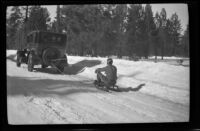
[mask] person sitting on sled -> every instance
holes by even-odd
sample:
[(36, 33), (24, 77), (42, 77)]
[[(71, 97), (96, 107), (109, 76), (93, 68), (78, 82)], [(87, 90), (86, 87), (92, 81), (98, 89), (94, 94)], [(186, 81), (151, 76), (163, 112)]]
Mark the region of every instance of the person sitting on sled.
[[(106, 88), (110, 88), (111, 86), (115, 86), (117, 78), (117, 68), (113, 65), (113, 61), (112, 58), (108, 58), (107, 61), (107, 66), (104, 66), (106, 67), (96, 69), (95, 72), (97, 75), (97, 80), (95, 80), (95, 84), (99, 86), (105, 86)], [(105, 72), (105, 75), (102, 74), (102, 72)]]

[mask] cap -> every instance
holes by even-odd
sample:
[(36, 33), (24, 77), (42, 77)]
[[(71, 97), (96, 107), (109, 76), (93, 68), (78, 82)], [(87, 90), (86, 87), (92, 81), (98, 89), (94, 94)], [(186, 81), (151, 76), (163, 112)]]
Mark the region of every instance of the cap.
[(107, 60), (107, 64), (112, 64), (113, 62), (112, 58), (108, 58)]

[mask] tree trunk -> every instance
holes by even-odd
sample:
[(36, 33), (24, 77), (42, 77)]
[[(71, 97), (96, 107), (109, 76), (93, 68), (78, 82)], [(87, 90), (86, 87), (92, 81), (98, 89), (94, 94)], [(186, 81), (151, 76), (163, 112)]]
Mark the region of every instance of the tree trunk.
[(165, 41), (162, 42), (161, 53), (162, 59), (163, 61), (164, 53), (164, 45)]
[(28, 5), (26, 8), (26, 12), (25, 21), (25, 25), (28, 20)]
[(60, 7), (61, 6), (57, 5), (57, 31), (58, 33), (62, 33), (62, 31), (60, 25)]
[(145, 56), (146, 59), (148, 59), (149, 51), (149, 38), (146, 43)]
[(96, 46), (94, 46), (91, 52), (92, 52), (92, 57), (97, 57), (97, 51)]
[(175, 49), (173, 44), (172, 51), (172, 55), (173, 57), (175, 53)]
[(122, 52), (121, 47), (121, 43), (120, 41), (119, 45), (118, 58), (122, 58)]
[(157, 62), (157, 48), (156, 44), (154, 48), (155, 54), (155, 62)]

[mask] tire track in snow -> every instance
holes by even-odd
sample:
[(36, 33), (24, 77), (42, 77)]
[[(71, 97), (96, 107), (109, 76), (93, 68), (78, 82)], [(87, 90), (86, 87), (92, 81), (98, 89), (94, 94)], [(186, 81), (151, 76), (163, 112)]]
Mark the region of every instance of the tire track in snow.
[[(124, 106), (119, 104), (117, 105), (113, 104), (108, 101), (102, 100), (104, 99), (99, 98), (99, 96), (94, 97), (94, 94), (89, 96), (88, 95), (87, 99), (93, 99), (89, 102), (84, 104), (81, 104), (85, 100), (78, 100), (78, 103), (80, 103), (81, 108), (82, 110), (82, 107), (87, 107), (87, 112), (88, 110), (90, 114), (94, 114), (96, 118), (97, 116), (95, 115), (99, 114), (106, 114), (104, 115), (98, 115), (100, 120), (103, 120), (105, 122), (115, 123), (124, 122), (135, 122), (142, 121), (140, 122), (148, 121), (152, 121), (152, 119), (148, 117), (144, 116), (141, 117), (141, 114), (135, 113), (129, 109), (128, 108), (124, 108)], [(96, 111), (97, 108), (97, 114), (93, 113)], [(132, 115), (128, 114), (131, 113)], [(77, 103), (77, 101), (75, 102), (76, 103)], [(78, 105), (80, 104), (77, 104)]]
[[(132, 101), (133, 101), (139, 104), (140, 105), (142, 105), (149, 109), (150, 109), (149, 115), (150, 114), (158, 114), (156, 113), (155, 112), (156, 109), (158, 112), (162, 112), (163, 113), (158, 113), (161, 115), (166, 113), (171, 115), (171, 118), (174, 118), (176, 115), (176, 120), (177, 118), (181, 120), (183, 117), (183, 120), (187, 119), (188, 114), (184, 115), (185, 111), (182, 111), (183, 107), (185, 110), (187, 107), (188, 106), (184, 106), (180, 104), (172, 103), (169, 104), (169, 102), (165, 100), (159, 98), (153, 97), (155, 96), (149, 96), (148, 95), (149, 99), (143, 99), (141, 100), (142, 97), (134, 97), (134, 99), (129, 99), (132, 97), (129, 95), (137, 95), (135, 94), (131, 93), (128, 95), (126, 94), (127, 95), (119, 94), (119, 96), (124, 98), (125, 99), (126, 99), (124, 103), (126, 105), (130, 106)], [(157, 119), (158, 118), (161, 116), (157, 115)], [(160, 99), (159, 103), (158, 101), (157, 98), (158, 99)], [(166, 104), (169, 106), (165, 106), (165, 104)], [(176, 108), (179, 107), (180, 106), (182, 108)], [(170, 108), (170, 107), (174, 107), (175, 108)], [(142, 108), (138, 108), (139, 110)], [(146, 112), (145, 109), (144, 112)], [(149, 100), (151, 99), (152, 101)], [(164, 104), (161, 103), (166, 103)], [(143, 95), (142, 93), (141, 95)], [(176, 109), (176, 112), (175, 110)]]
[[(179, 110), (181, 111), (180, 112), (178, 111), (176, 112), (175, 113), (173, 109), (163, 108), (161, 107), (163, 106), (159, 106), (155, 104), (153, 106), (147, 103), (145, 103), (142, 101), (138, 99), (137, 100), (137, 96), (135, 100), (134, 98), (134, 102), (136, 102), (144, 105), (148, 107), (150, 107), (161, 111), (166, 113), (170, 113), (172, 117), (173, 115), (177, 116), (178, 119), (179, 117), (182, 118), (189, 119), (187, 118), (188, 114), (184, 115), (184, 111)], [(119, 104), (118, 102), (117, 104), (114, 102), (117, 102), (112, 100), (114, 100), (117, 98), (109, 98), (109, 97), (117, 95), (118, 98), (122, 98), (120, 97), (127, 98), (129, 100), (133, 100), (129, 98), (130, 96), (128, 97), (120, 92), (120, 93), (118, 92), (114, 93), (113, 90), (111, 94), (109, 93), (105, 96), (106, 95), (102, 95), (103, 97), (99, 99), (102, 99), (103, 98), (105, 102), (109, 102), (109, 100), (113, 101), (109, 103), (111, 103), (115, 105)], [(163, 101), (170, 103), (168, 102), (173, 102), (169, 105), (174, 105), (174, 107), (176, 103), (175, 103), (172, 101), (167, 100), (156, 96), (148, 95), (148, 96), (156, 99), (160, 99), (163, 103)], [(186, 108), (188, 107), (179, 103), (177, 104), (181, 106), (182, 107), (186, 107)], [(144, 114), (148, 114), (148, 113), (144, 113)], [(126, 106), (125, 104), (122, 105)], [(144, 94), (141, 92), (140, 92), (140, 93)], [(152, 112), (154, 112), (153, 109)], [(149, 113), (149, 114), (153, 114), (151, 113)], [(95, 96), (98, 97), (100, 96)], [(105, 100), (106, 99), (108, 100)]]
[[(97, 96), (97, 97), (101, 99), (105, 102), (113, 105), (117, 107), (123, 107), (127, 109), (135, 111), (140, 114), (144, 116), (150, 117), (150, 118), (158, 121), (158, 120), (160, 116), (158, 115), (166, 114), (166, 113), (170, 115), (168, 118), (161, 119), (161, 120), (165, 120), (164, 119), (168, 121), (173, 120), (183, 120), (183, 121), (187, 119), (187, 115), (188, 114), (184, 115), (180, 113), (179, 114), (179, 110), (174, 110), (177, 106), (172, 109), (169, 109), (165, 107), (161, 107), (164, 105), (161, 103), (165, 102), (163, 103), (167, 102), (163, 100), (159, 102), (155, 102), (150, 104), (143, 99), (142, 99), (144, 94), (140, 94), (143, 95), (140, 97), (139, 98), (137, 94), (129, 93), (116, 93), (118, 92), (114, 93), (105, 95), (101, 94), (100, 93), (101, 97)], [(156, 98), (154, 98), (150, 96), (148, 97), (153, 100)], [(156, 111), (160, 112), (162, 113), (155, 113)], [(171, 103), (170, 105), (172, 105)], [(175, 107), (175, 104), (174, 105)], [(146, 110), (147, 109), (149, 110)]]
[(66, 124), (79, 123), (77, 122), (82, 120), (82, 119), (78, 113), (74, 111), (73, 107), (69, 106), (65, 107), (65, 108), (61, 105), (59, 101), (52, 97), (48, 98), (41, 98), (33, 96), (31, 96), (31, 98), (29, 100), (29, 104), (32, 103), (34, 107), (42, 110), (42, 114), (41, 116), (44, 121), (47, 121), (47, 123), (68, 123)]
[[(177, 115), (183, 118), (188, 116), (183, 114), (185, 113), (184, 112), (180, 113), (182, 112), (173, 112), (173, 110), (169, 110), (168, 108), (163, 108), (159, 106), (154, 105), (155, 108), (169, 113), (175, 115)], [(150, 94), (146, 94), (145, 92), (145, 94), (154, 98), (161, 99), (162, 101), (171, 102), (174, 104), (177, 104), (173, 101), (171, 101), (167, 99), (163, 99), (162, 97), (154, 96)], [(140, 103), (149, 107), (151, 107), (153, 106), (147, 103), (145, 103), (140, 100), (134, 100)], [(130, 101), (129, 97), (124, 96), (126, 95), (119, 94), (123, 92), (118, 93), (120, 92), (118, 92), (114, 93), (121, 97), (125, 98), (125, 97), (129, 99)], [(133, 78), (138, 82), (138, 80), (140, 84), (141, 82), (144, 83), (144, 82), (144, 80), (137, 79)], [(104, 92), (108, 95), (105, 96), (110, 96), (114, 95), (114, 94), (113, 90), (111, 94), (109, 93)], [(176, 103), (179, 105), (183, 107), (188, 107), (186, 106), (181, 103)], [(88, 83), (92, 81), (91, 79), (88, 79), (88, 81), (85, 81)], [(153, 84), (158, 85), (160, 85), (159, 83), (153, 82)], [(151, 83), (151, 81), (149, 82), (150, 81), (145, 81), (146, 82)], [(110, 99), (112, 100), (116, 99), (114, 98)], [(109, 98), (107, 97), (103, 96), (105, 97), (103, 98)], [(80, 75), (79, 78), (82, 78)], [(143, 92), (139, 92), (142, 93), (143, 95)], [(161, 85), (165, 85), (163, 84), (161, 84)], [(167, 87), (169, 87), (168, 85)], [(172, 86), (171, 88), (173, 88)]]
[[(117, 110), (120, 114), (121, 113), (125, 111), (126, 112), (125, 115), (127, 117), (132, 117), (132, 116), (134, 117), (139, 116), (145, 118), (145, 121), (149, 121), (154, 122), (157, 120), (155, 119), (153, 119), (155, 115), (150, 112), (147, 110), (143, 111), (139, 110), (136, 108), (135, 107), (135, 103), (136, 105), (135, 101), (132, 101), (131, 105), (133, 106), (127, 105), (127, 102), (125, 102), (124, 98), (117, 96), (119, 95), (109, 94), (109, 96), (104, 96), (102, 95), (100, 99), (101, 99), (106, 103), (109, 105), (110, 105), (114, 108), (119, 109)], [(112, 95), (115, 97), (110, 96)], [(132, 114), (129, 114), (130, 113)]]
[(38, 114), (41, 118), (42, 119), (46, 122), (50, 124), (55, 123), (60, 123), (65, 122), (63, 123), (68, 123), (67, 119), (63, 117), (62, 116), (58, 110), (56, 110), (52, 105), (51, 107), (52, 102), (51, 104), (51, 99), (47, 98), (44, 98), (42, 99), (31, 95), (26, 98), (27, 100), (26, 104), (31, 107), (40, 110), (40, 114)]
[(52, 108), (54, 107), (49, 104), (52, 102), (47, 100), (45, 104), (44, 105), (50, 109), (50, 110), (56, 114), (57, 118), (63, 121), (68, 122), (66, 118), (62, 116), (61, 115), (59, 111), (58, 111), (54, 108)]

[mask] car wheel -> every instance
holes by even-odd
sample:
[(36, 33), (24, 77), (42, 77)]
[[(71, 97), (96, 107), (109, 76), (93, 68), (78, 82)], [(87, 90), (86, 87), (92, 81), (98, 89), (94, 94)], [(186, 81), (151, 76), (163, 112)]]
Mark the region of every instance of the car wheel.
[(33, 55), (31, 54), (29, 54), (28, 59), (28, 71), (32, 72), (33, 70), (34, 65), (33, 64)]
[(21, 66), (20, 57), (18, 54), (17, 57), (16, 66), (19, 67)]
[(42, 66), (40, 67), (45, 68), (49, 66), (42, 64)]
[(61, 55), (58, 49), (56, 48), (48, 48), (44, 50), (42, 56), (43, 63), (46, 65), (51, 65), (52, 60), (51, 62), (51, 60), (60, 58), (60, 54)]

